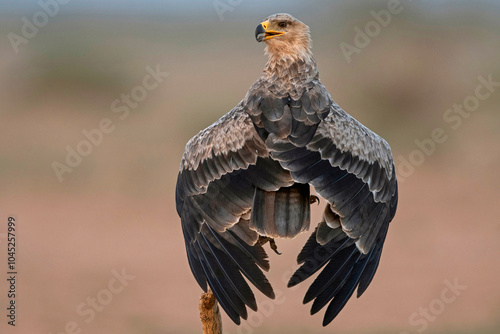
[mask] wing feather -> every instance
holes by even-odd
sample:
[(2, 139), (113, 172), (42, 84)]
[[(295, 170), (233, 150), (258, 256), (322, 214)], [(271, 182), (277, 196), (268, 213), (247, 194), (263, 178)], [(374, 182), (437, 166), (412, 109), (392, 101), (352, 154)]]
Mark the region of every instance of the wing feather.
[(272, 160), (263, 141), (258, 135), (250, 118), (238, 106), (215, 123), (192, 138), (188, 143), (182, 159), (176, 189), (176, 203), (184, 234), (189, 265), (198, 284), (206, 291), (208, 285), (215, 295), (221, 306), (235, 323), (240, 324), (240, 318), (246, 319), (248, 315), (246, 307), (257, 311), (257, 305), (252, 291), (243, 277), (268, 297), (274, 298), (274, 292), (262, 270), (269, 270), (267, 255), (261, 245), (257, 242), (258, 234), (250, 229), (248, 220), (255, 189), (274, 190), (294, 184), (289, 172), (285, 171), (277, 162)]
[[(294, 180), (311, 184), (319, 195), (328, 201), (323, 220), (309, 239), (297, 259), (301, 266), (292, 276), (288, 285), (293, 286), (322, 270), (305, 295), (304, 304), (313, 301), (311, 313), (315, 313), (330, 303), (325, 313), (323, 325), (330, 323), (344, 306), (358, 287), (358, 297), (363, 293), (371, 281), (376, 271), (388, 226), (394, 215), (397, 201), (397, 185), (391, 151), (386, 142), (347, 114), (334, 103), (329, 113), (318, 126), (313, 138), (305, 147), (296, 145), (290, 140), (279, 139), (269, 136), (272, 140), (266, 141), (272, 157), (280, 162), (283, 168), (289, 170)], [(302, 98), (302, 107), (307, 112), (315, 99), (310, 100)]]

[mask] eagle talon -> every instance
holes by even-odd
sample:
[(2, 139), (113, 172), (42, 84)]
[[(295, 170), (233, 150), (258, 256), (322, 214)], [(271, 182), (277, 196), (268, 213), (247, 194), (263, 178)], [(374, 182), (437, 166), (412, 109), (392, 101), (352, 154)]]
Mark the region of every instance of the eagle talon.
[(272, 238), (270, 238), (270, 246), (273, 251), (278, 255), (282, 255), (282, 253), (278, 251), (276, 243), (274, 239)]
[(310, 204), (318, 203), (316, 204), (320, 205), (320, 198), (318, 196), (312, 195), (310, 197)]
[(278, 251), (276, 243), (274, 239), (274, 238), (269, 237), (265, 236), (260, 236), (259, 239), (259, 244), (263, 245), (262, 246), (268, 242), (269, 242), (270, 246), (271, 249), (278, 255), (282, 255), (282, 253)]

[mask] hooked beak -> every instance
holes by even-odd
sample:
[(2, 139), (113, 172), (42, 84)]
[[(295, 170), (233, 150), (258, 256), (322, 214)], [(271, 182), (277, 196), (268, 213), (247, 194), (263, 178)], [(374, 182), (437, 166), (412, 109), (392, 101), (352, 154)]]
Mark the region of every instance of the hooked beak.
[(259, 42), (265, 41), (272, 38), (286, 34), (283, 32), (271, 30), (268, 30), (269, 25), (269, 21), (265, 21), (263, 22), (257, 26), (255, 33), (256, 40)]

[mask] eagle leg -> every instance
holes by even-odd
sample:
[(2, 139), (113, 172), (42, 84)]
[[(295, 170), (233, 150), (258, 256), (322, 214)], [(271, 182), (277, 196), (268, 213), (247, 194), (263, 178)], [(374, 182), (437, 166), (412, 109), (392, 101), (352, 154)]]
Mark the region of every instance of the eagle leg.
[(276, 254), (281, 255), (282, 255), (282, 253), (278, 251), (276, 243), (274, 239), (274, 238), (269, 237), (265, 236), (259, 236), (259, 241), (258, 241), (260, 245), (265, 245), (268, 241), (270, 245), (270, 247)]

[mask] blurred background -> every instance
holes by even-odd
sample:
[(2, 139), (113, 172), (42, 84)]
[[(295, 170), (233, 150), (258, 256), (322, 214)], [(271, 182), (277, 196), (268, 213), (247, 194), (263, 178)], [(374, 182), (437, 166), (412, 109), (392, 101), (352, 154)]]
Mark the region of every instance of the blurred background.
[[(0, 2), (0, 269), (1, 333), (15, 333), (202, 333), (197, 309), (201, 291), (188, 268), (180, 225), (174, 203), (174, 189), (180, 160), (186, 141), (235, 106), (260, 74), (267, 58), (253, 36), (256, 25), (273, 12), (289, 12), (310, 26), (322, 81), (340, 106), (391, 143), (400, 181), (399, 209), (390, 229), (378, 273), (362, 299), (353, 298), (329, 328), (321, 327), (323, 312), (310, 317), (310, 305), (301, 305), (309, 281), (292, 291), (285, 284), (295, 268), (295, 258), (309, 234), (277, 243), (282, 255), (268, 251), (272, 268), (267, 275), (279, 296), (273, 303), (256, 291), (260, 309), (238, 328), (223, 314), (224, 333), (500, 333), (500, 207), (500, 146), (500, 75), (500, 1), (375, 1), (249, 1), (245, 0), (147, 1), (83, 1)], [(7, 326), (6, 233), (9, 214), (17, 218), (18, 299), (17, 327)], [(314, 207), (313, 222), (319, 222), (321, 207)]]

